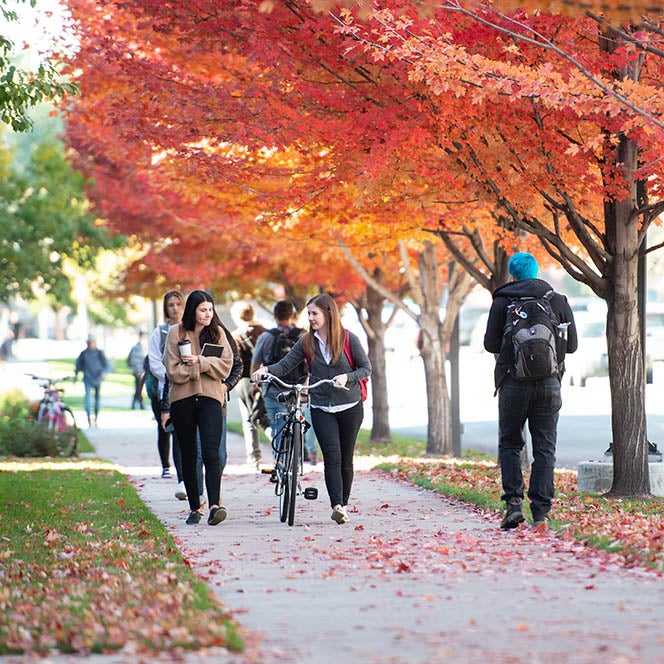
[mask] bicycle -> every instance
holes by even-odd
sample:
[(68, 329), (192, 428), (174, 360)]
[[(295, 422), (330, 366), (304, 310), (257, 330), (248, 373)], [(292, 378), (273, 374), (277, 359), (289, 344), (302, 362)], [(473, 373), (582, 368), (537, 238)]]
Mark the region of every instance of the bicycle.
[(279, 498), (279, 514), (281, 522), (287, 522), (290, 527), (294, 522), (296, 496), (302, 494), (307, 499), (317, 499), (317, 489), (308, 486), (303, 492), (299, 481), (303, 473), (303, 458), (302, 447), (305, 433), (311, 425), (305, 418), (302, 411), (302, 394), (325, 384), (337, 385), (333, 379), (323, 379), (309, 385), (303, 384), (288, 384), (272, 374), (265, 374), (261, 382), (273, 382), (286, 390), (278, 395), (278, 400), (287, 405), (287, 413), (283, 416), (285, 420), (280, 430), (273, 435), (272, 444), (275, 460), (274, 470), (264, 470), (263, 472), (273, 474), (275, 483), (275, 493)]
[(39, 386), (43, 388), (44, 393), (41, 399), (35, 406), (35, 421), (38, 426), (43, 426), (56, 441), (59, 451), (66, 456), (75, 456), (78, 443), (78, 429), (73, 412), (62, 400), (61, 396), (64, 392), (63, 388), (58, 387), (57, 384), (65, 381), (74, 382), (75, 377), (67, 377), (56, 379), (42, 377), (32, 374), (26, 374), (38, 382)]

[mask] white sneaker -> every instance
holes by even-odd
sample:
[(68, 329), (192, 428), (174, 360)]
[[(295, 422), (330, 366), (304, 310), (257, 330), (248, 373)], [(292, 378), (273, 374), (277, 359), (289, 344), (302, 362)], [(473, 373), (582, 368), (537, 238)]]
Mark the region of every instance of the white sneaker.
[(347, 514), (345, 507), (341, 505), (335, 505), (333, 508), (331, 518), (334, 521), (339, 524), (346, 523), (350, 520)]
[(181, 500), (185, 500), (187, 497), (187, 495), (184, 482), (180, 482), (178, 485), (174, 494), (177, 499)]

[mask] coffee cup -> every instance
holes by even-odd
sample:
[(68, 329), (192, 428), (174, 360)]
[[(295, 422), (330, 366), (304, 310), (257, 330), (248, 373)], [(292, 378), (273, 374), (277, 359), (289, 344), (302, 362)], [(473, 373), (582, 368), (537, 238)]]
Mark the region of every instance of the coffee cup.
[(192, 351), (191, 342), (188, 340), (178, 341), (178, 348), (180, 357), (185, 356), (191, 355)]

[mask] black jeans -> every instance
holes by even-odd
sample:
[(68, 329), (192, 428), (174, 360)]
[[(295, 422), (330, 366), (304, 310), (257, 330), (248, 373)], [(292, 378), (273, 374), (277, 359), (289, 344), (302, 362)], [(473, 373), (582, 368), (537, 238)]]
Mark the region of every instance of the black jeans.
[(533, 459), (528, 495), (534, 519), (542, 518), (549, 512), (554, 494), (554, 474), (558, 416), (562, 404), (560, 382), (555, 376), (537, 381), (518, 381), (507, 376), (499, 389), (499, 459), (501, 470), (503, 490), (502, 499), (506, 501), (511, 498), (524, 498), (524, 486), (520, 454), (525, 442), (525, 424), (527, 420), (532, 441)]
[(363, 419), (363, 406), (361, 402), (349, 409), (332, 413), (311, 407), (312, 424), (323, 455), (324, 465), (324, 475), (331, 506), (348, 504), (354, 475), (353, 458), (357, 435)]
[(197, 432), (199, 432), (202, 458), (205, 471), (205, 482), (209, 506), (220, 505), (222, 467), (220, 457), (220, 451), (223, 429), (222, 407), (219, 401), (205, 396), (194, 396), (175, 401), (170, 404), (171, 417), (180, 448), (182, 461), (182, 471), (190, 509), (195, 510), (200, 509), (199, 489), (197, 475)]
[[(170, 448), (171, 434), (163, 430), (161, 422), (161, 412), (160, 399), (151, 397), (150, 400), (152, 411), (157, 424), (157, 433), (158, 451), (161, 463), (163, 468), (170, 468)], [(172, 436), (173, 444), (173, 461), (176, 471), (177, 479), (178, 483), (183, 481), (180, 449), (177, 441), (177, 437), (174, 432)]]

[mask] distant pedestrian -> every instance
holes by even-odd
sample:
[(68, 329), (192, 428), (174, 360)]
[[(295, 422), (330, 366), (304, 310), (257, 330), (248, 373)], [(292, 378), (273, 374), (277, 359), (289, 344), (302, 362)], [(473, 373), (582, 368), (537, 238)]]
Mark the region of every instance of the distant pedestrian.
[(127, 360), (128, 367), (134, 378), (135, 384), (131, 407), (133, 409), (139, 408), (144, 410), (143, 393), (143, 383), (144, 365), (146, 353), (145, 342), (146, 333), (140, 329), (138, 336), (138, 341), (130, 350)]
[[(310, 397), (312, 424), (323, 454), (325, 482), (332, 509), (331, 519), (340, 524), (350, 521), (347, 510), (354, 474), (353, 459), (357, 436), (364, 414), (360, 381), (371, 375), (371, 365), (358, 337), (343, 328), (336, 302), (329, 294), (320, 294), (308, 301), (307, 306), (310, 330), (301, 337), (286, 356), (277, 363), (259, 367), (252, 375), (252, 380), (259, 381), (266, 372), (283, 377), (304, 361), (309, 365), (312, 383), (322, 379), (333, 379), (337, 387), (325, 385), (312, 391)], [(348, 390), (337, 389), (348, 386)]]
[[(496, 354), (495, 383), (499, 399), (499, 457), (503, 492), (502, 499), (506, 504), (501, 529), (513, 529), (525, 520), (522, 510), (524, 484), (521, 462), (521, 453), (525, 443), (525, 425), (527, 420), (532, 440), (533, 461), (528, 494), (534, 526), (544, 525), (551, 509), (554, 493), (554, 473), (558, 418), (562, 403), (560, 383), (564, 368), (565, 353), (577, 351), (578, 340), (572, 311), (564, 295), (554, 292), (550, 284), (538, 278), (537, 260), (530, 253), (520, 252), (511, 257), (507, 268), (514, 281), (500, 286), (494, 291), (483, 344), (487, 351)], [(537, 309), (547, 310), (547, 319), (553, 317), (556, 343), (555, 360), (547, 376), (533, 379), (523, 378), (523, 370), (517, 370), (511, 313), (515, 303), (524, 308), (525, 298), (538, 300)], [(525, 308), (517, 310), (514, 320), (527, 319), (528, 315)], [(538, 337), (537, 331), (532, 326), (528, 332), (532, 338)], [(529, 357), (537, 357), (540, 351), (532, 350)], [(537, 312), (530, 317), (534, 321)]]
[(97, 347), (96, 338), (92, 335), (88, 335), (86, 347), (78, 356), (75, 366), (75, 378), (82, 372), (85, 391), (85, 409), (89, 427), (97, 426), (98, 416), (100, 408), (100, 388), (103, 380), (109, 372), (109, 364), (103, 351)]
[[(201, 518), (201, 506), (196, 468), (197, 456), (197, 434), (199, 434), (205, 474), (205, 483), (210, 510), (207, 524), (216, 525), (226, 518), (226, 509), (221, 502), (221, 472), (220, 447), (223, 431), (223, 408), (228, 388), (224, 381), (230, 375), (234, 362), (234, 352), (215, 309), (212, 297), (206, 291), (194, 290), (187, 297), (181, 323), (169, 329), (163, 360), (170, 386), (169, 402), (170, 412), (162, 412), (162, 423), (170, 417), (176, 433), (182, 456), (182, 468), (190, 511), (186, 524), (191, 525), (199, 523)], [(216, 346), (219, 353), (203, 354), (204, 344)], [(241, 376), (241, 359), (237, 374)]]
[(6, 337), (0, 346), (0, 362), (5, 362), (9, 360), (13, 359), (13, 345), (15, 336), (13, 331), (11, 329), (7, 331)]
[(232, 333), (239, 348), (243, 363), (243, 373), (235, 389), (238, 400), (244, 438), (246, 463), (252, 465), (258, 469), (262, 457), (259, 441), (259, 429), (261, 414), (264, 419), (262, 424), (267, 426), (267, 415), (260, 390), (250, 382), (252, 356), (258, 337), (267, 330), (263, 325), (254, 320), (255, 312), (253, 305), (246, 301), (238, 301), (231, 306), (230, 315), (237, 327)]

